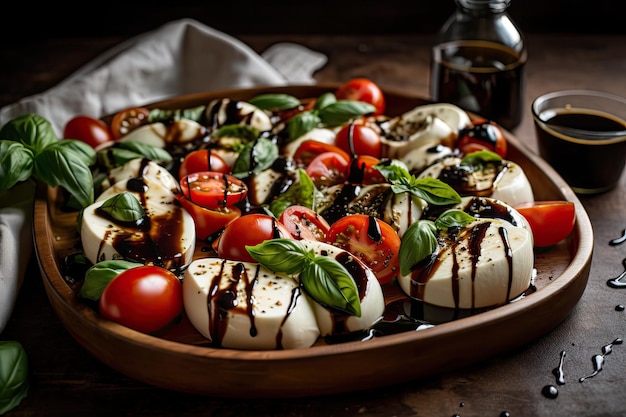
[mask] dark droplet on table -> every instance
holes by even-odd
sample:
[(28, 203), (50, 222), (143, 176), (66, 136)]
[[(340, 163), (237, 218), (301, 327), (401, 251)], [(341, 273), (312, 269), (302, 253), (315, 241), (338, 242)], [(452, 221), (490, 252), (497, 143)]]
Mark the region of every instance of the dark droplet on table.
[(625, 257), (622, 261), (622, 265), (624, 266), (625, 270), (624, 272), (623, 272), (618, 276), (607, 281), (607, 285), (614, 288), (626, 288), (626, 259)]
[(624, 311), (626, 308), (623, 304), (619, 304), (615, 306), (615, 311)]
[(597, 375), (603, 368), (605, 357), (611, 353), (612, 353), (612, 349), (614, 345), (619, 345), (623, 343), (623, 340), (620, 338), (616, 338), (614, 341), (602, 347), (602, 353), (592, 356), (592, 362), (594, 366), (594, 371), (590, 374), (579, 379), (579, 382), (583, 382), (587, 379), (591, 378)]
[(560, 359), (558, 367), (553, 369), (552, 372), (555, 375), (556, 379), (556, 383), (559, 385), (564, 385), (565, 383), (563, 368), (564, 359), (566, 355), (566, 351), (561, 351), (560, 355)]
[(542, 392), (542, 393), (546, 398), (553, 399), (557, 398), (558, 394), (558, 390), (556, 386), (552, 385), (547, 385), (543, 387)]
[(510, 417), (510, 413), (507, 411), (503, 411), (500, 415), (500, 417)]
[(622, 236), (619, 237), (611, 240), (610, 242), (609, 240), (609, 245), (614, 246), (618, 245), (622, 243), (626, 242), (626, 230), (625, 228), (622, 232)]

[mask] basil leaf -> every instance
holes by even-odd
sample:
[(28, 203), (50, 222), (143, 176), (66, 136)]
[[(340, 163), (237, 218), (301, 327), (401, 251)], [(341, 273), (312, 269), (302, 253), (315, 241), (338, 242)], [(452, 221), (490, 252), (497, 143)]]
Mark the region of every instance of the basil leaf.
[(436, 219), (435, 224), (436, 228), (440, 230), (448, 229), (454, 227), (464, 227), (476, 219), (469, 214), (461, 210), (455, 209), (450, 209), (452, 210), (447, 210), (443, 213)]
[(255, 260), (274, 272), (280, 272), (292, 275), (302, 271), (305, 266), (315, 255), (310, 253), (298, 240), (279, 238), (265, 241), (259, 244), (252, 246), (246, 246), (247, 251)]
[(271, 167), (279, 156), (279, 151), (278, 147), (272, 140), (265, 138), (260, 138), (247, 144), (239, 154), (232, 167), (232, 175), (238, 178), (244, 178), (252, 174), (261, 172)]
[(187, 119), (199, 122), (203, 121), (206, 106), (202, 105), (196, 107), (184, 109), (151, 109), (148, 116), (148, 123), (161, 122), (168, 122), (174, 120)]
[(27, 395), (30, 384), (28, 379), (29, 375), (29, 365), (27, 355), (22, 345), (16, 341), (11, 340), (9, 341), (0, 341), (0, 415), (3, 415), (19, 405), (20, 403)]
[(58, 141), (43, 149), (40, 153), (35, 156), (34, 167), (34, 173), (35, 177), (51, 187), (60, 186), (77, 199), (81, 207), (85, 207), (94, 202), (94, 186), (92, 173), (89, 167), (78, 153), (69, 146), (62, 144), (63, 141)]
[(442, 205), (457, 204), (462, 201), (460, 196), (452, 187), (440, 180), (435, 178), (420, 178), (413, 181), (412, 180), (410, 192), (414, 195), (421, 198), (430, 204), (437, 205)]
[(111, 197), (102, 203), (99, 209), (105, 212), (112, 218), (120, 222), (136, 222), (144, 218), (146, 215), (145, 211), (138, 199), (131, 193), (126, 191), (125, 191)]
[(58, 141), (51, 124), (48, 120), (37, 114), (24, 114), (11, 120), (0, 129), (0, 139), (9, 140), (19, 142), (30, 149), (35, 155), (48, 146)]
[(93, 166), (96, 162), (96, 152), (93, 147), (84, 142), (79, 140), (69, 139), (64, 139), (57, 142), (54, 145), (68, 148), (75, 152), (85, 163), (88, 166)]
[(7, 191), (19, 182), (28, 180), (31, 176), (33, 171), (34, 157), (33, 152), (21, 143), (7, 140), (0, 140), (0, 193)]
[(320, 109), (319, 108), (318, 114), (321, 121), (324, 124), (332, 127), (344, 124), (358, 117), (374, 113), (375, 111), (375, 107), (368, 103), (351, 100), (339, 100)]
[(254, 127), (237, 124), (231, 124), (229, 125), (225, 125), (219, 128), (216, 132), (211, 135), (214, 137), (233, 137), (243, 139), (247, 142), (254, 141), (261, 135), (258, 129)]
[(321, 121), (319, 116), (314, 112), (310, 111), (306, 111), (297, 114), (288, 121), (286, 127), (289, 138), (296, 139), (307, 133), (318, 126)]
[(419, 220), (409, 226), (403, 235), (399, 252), (400, 273), (404, 276), (408, 275), (416, 265), (434, 252), (438, 248), (437, 237), (437, 229), (433, 221), (426, 220)]
[(301, 103), (299, 99), (293, 96), (286, 94), (274, 93), (270, 93), (266, 94), (261, 94), (247, 101), (261, 110), (272, 110), (274, 111), (290, 109), (299, 106)]
[(328, 92), (323, 94), (319, 97), (318, 98), (315, 103), (315, 109), (318, 110), (326, 107), (337, 102), (337, 99), (333, 92)]
[(300, 280), (304, 289), (308, 295), (320, 304), (328, 308), (337, 310), (341, 312), (359, 317), (361, 316), (360, 300), (357, 287), (352, 277), (342, 264), (331, 258), (323, 256), (316, 256), (313, 262), (307, 265), (300, 274)]
[(98, 302), (104, 289), (110, 281), (122, 272), (129, 269), (143, 265), (142, 263), (132, 262), (124, 260), (105, 260), (92, 265), (86, 272), (84, 281), (78, 293), (79, 296), (83, 298)]
[(292, 184), (287, 190), (287, 191), (281, 194), (270, 203), (270, 209), (274, 216), (278, 218), (286, 208), (292, 205), (300, 205), (314, 210), (316, 202), (320, 193), (316, 188), (311, 178), (306, 173), (304, 169), (298, 168), (298, 181)]
[(475, 171), (483, 169), (486, 164), (500, 162), (502, 161), (502, 157), (498, 154), (494, 152), (486, 150), (482, 150), (480, 151), (472, 152), (463, 157), (459, 165), (470, 166)]

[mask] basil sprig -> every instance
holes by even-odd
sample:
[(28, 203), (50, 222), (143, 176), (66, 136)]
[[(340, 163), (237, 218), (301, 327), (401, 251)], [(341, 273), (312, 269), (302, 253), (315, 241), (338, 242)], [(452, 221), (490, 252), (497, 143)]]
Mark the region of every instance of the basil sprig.
[(27, 396), (28, 390), (30, 385), (28, 375), (29, 371), (29, 367), (27, 355), (22, 345), (16, 341), (11, 340), (7, 341), (0, 341), (0, 415), (3, 415), (14, 408), (19, 405), (23, 398)]
[(248, 253), (258, 262), (274, 272), (279, 272), (291, 275), (298, 274), (300, 283), (304, 291), (314, 300), (324, 306), (351, 315), (361, 317), (360, 300), (357, 287), (352, 277), (343, 265), (334, 259), (326, 256), (316, 255), (313, 249), (309, 249), (300, 241), (289, 239), (279, 238), (265, 241), (257, 245), (251, 246), (246, 246)]
[(145, 211), (138, 199), (131, 193), (127, 191), (124, 191), (113, 196), (103, 202), (99, 209), (104, 212), (113, 219), (120, 222), (129, 223), (136, 223), (142, 220), (146, 215)]
[(244, 145), (233, 165), (231, 174), (238, 178), (245, 178), (253, 174), (257, 174), (271, 167), (279, 156), (279, 151), (278, 147), (272, 140), (265, 138), (259, 138)]
[(462, 201), (460, 195), (449, 185), (438, 179), (429, 177), (425, 178), (418, 178), (409, 173), (408, 169), (402, 163), (392, 163), (388, 165), (377, 165), (376, 167), (391, 184), (392, 191), (397, 194), (407, 192), (426, 201), (427, 203), (435, 205), (442, 205), (457, 204)]
[(12, 119), (0, 129), (0, 173), (2, 177), (0, 184), (0, 192), (7, 191), (19, 182), (32, 178), (41, 181), (51, 187), (61, 186), (76, 200), (81, 207), (86, 207), (94, 201), (94, 184), (93, 177), (90, 167), (96, 162), (96, 155), (95, 150), (85, 143), (77, 140), (67, 139), (59, 140), (56, 136), (50, 122), (37, 114), (26, 114)]
[(421, 262), (436, 252), (438, 248), (438, 237), (439, 231), (455, 227), (464, 227), (476, 219), (462, 210), (454, 209), (450, 209), (441, 214), (435, 221), (427, 220), (419, 220), (411, 224), (403, 235), (399, 252), (399, 257), (400, 271), (403, 276), (407, 275)]
[(123, 271), (143, 265), (142, 263), (133, 262), (124, 260), (105, 260), (92, 265), (87, 271), (82, 285), (78, 293), (79, 296), (83, 298), (95, 301), (99, 301), (102, 293), (109, 282)]

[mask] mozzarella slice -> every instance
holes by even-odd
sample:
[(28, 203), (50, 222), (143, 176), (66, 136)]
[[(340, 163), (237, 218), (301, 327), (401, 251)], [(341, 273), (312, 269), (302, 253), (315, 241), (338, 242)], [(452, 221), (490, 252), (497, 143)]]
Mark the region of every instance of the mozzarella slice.
[(427, 143), (427, 144), (410, 149), (402, 158), (402, 160), (405, 164), (408, 170), (413, 173), (419, 173), (429, 166), (446, 157), (453, 155), (454, 151), (448, 146), (438, 144), (432, 145), (434, 144)]
[(533, 202), (534, 198), (532, 187), (522, 168), (513, 161), (505, 161), (497, 168), (491, 168), (475, 171), (460, 165), (461, 158), (452, 156), (443, 159), (427, 168), (419, 174), (418, 178), (432, 177), (440, 179), (448, 184), (463, 196), (472, 195), (490, 197), (505, 202), (514, 207), (520, 203)]
[(534, 259), (532, 235), (530, 231), (522, 227), (515, 226), (507, 221), (496, 219), (477, 219), (461, 231), (456, 239), (450, 240), (440, 249), (432, 263), (425, 267), (416, 269), (409, 274), (398, 278), (398, 282), (403, 291), (411, 297), (436, 306), (460, 309), (469, 309), (489, 307), (501, 305), (523, 293), (530, 285), (533, 272)]
[(201, 139), (206, 136), (207, 132), (206, 128), (197, 122), (187, 119), (178, 119), (166, 124), (161, 122), (156, 122), (144, 125), (134, 129), (120, 139), (120, 141), (136, 141), (157, 147), (165, 148), (171, 144), (177, 144), (186, 143)]
[(130, 161), (119, 167), (114, 168), (110, 170), (102, 184), (102, 188), (106, 189), (112, 185), (128, 179), (137, 178), (144, 178), (151, 182), (154, 182), (175, 193), (179, 191), (179, 185), (176, 179), (167, 169), (155, 162), (144, 158), (138, 158)]
[[(81, 222), (81, 238), (84, 254), (90, 262), (95, 263), (103, 260), (126, 259), (142, 263), (162, 266), (168, 269), (179, 269), (191, 262), (194, 254), (196, 238), (194, 221), (190, 214), (177, 204), (173, 193), (157, 183), (144, 180), (139, 178), (120, 181), (107, 189), (94, 203), (84, 209)], [(148, 218), (146, 229), (136, 225), (121, 223), (101, 214), (98, 210), (107, 199), (122, 191), (128, 191), (137, 198), (143, 207)], [(137, 191), (139, 187), (144, 191)]]
[(183, 280), (183, 296), (185, 311), (192, 325), (205, 337), (216, 345), (226, 348), (263, 350), (308, 348), (316, 342), (320, 334), (311, 301), (300, 288), (297, 279), (283, 274), (276, 274), (256, 263), (240, 262), (215, 258), (204, 258), (192, 262), (185, 272)]
[(252, 104), (244, 101), (234, 100), (225, 98), (221, 99), (216, 99), (210, 102), (205, 112), (208, 125), (215, 130), (224, 125), (239, 124), (253, 127), (262, 132), (270, 131), (273, 126), (270, 116), (265, 112)]

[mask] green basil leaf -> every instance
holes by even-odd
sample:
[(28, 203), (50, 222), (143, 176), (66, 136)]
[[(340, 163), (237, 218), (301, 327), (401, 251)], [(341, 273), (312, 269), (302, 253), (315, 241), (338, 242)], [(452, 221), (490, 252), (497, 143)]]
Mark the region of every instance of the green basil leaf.
[(337, 99), (333, 92), (328, 92), (323, 94), (316, 100), (314, 109), (319, 110), (337, 102)]
[(128, 269), (144, 265), (140, 263), (123, 260), (105, 260), (92, 265), (86, 272), (84, 281), (78, 293), (79, 296), (83, 298), (95, 301), (99, 300), (104, 289), (110, 281), (122, 272)]
[(46, 119), (36, 114), (24, 114), (11, 120), (0, 129), (0, 139), (9, 140), (19, 142), (30, 149), (35, 155), (48, 146), (58, 141), (57, 137), (50, 122)]
[(281, 194), (270, 203), (270, 210), (277, 219), (281, 215), (286, 208), (292, 205), (300, 205), (314, 210), (316, 205), (316, 201), (321, 198), (320, 193), (316, 188), (311, 178), (306, 173), (304, 169), (298, 168), (298, 181), (294, 182), (287, 190), (287, 191)]
[(225, 125), (221, 127), (215, 132), (211, 135), (214, 137), (233, 137), (243, 139), (246, 143), (252, 141), (256, 140), (260, 135), (259, 130), (255, 127), (237, 124), (231, 124), (229, 125)]
[(300, 105), (301, 103), (299, 99), (291, 95), (278, 93), (270, 93), (266, 94), (261, 94), (247, 101), (261, 110), (270, 110), (275, 111), (291, 109)]
[(375, 113), (375, 107), (368, 103), (350, 100), (337, 100), (337, 101), (322, 108), (317, 112), (322, 123), (332, 127), (344, 124), (358, 117)]
[(94, 202), (94, 186), (92, 173), (89, 167), (78, 153), (70, 147), (62, 144), (62, 141), (58, 141), (45, 148), (35, 156), (34, 167), (34, 173), (35, 177), (51, 187), (60, 186), (77, 199), (81, 207), (85, 207)]
[(265, 241), (259, 244), (252, 246), (246, 246), (247, 251), (255, 260), (274, 272), (279, 272), (289, 274), (295, 274), (301, 271), (314, 255), (303, 246), (298, 240), (279, 238)]
[(34, 159), (33, 152), (21, 143), (7, 140), (0, 140), (0, 193), (7, 191), (19, 182), (28, 180), (31, 176), (33, 171)]
[(323, 256), (316, 256), (313, 261), (304, 268), (300, 274), (300, 280), (304, 289), (309, 296), (322, 305), (328, 308), (359, 317), (361, 316), (361, 309), (358, 289), (352, 277), (343, 265), (331, 258)]
[(204, 121), (206, 106), (202, 105), (196, 107), (184, 109), (151, 109), (148, 116), (148, 123), (161, 122), (168, 122), (174, 120), (186, 119), (198, 122)]
[(450, 209), (452, 210), (447, 210), (440, 215), (435, 222), (436, 229), (443, 230), (448, 229), (452, 227), (464, 227), (476, 219), (469, 214), (461, 210), (455, 209)]
[(138, 199), (131, 193), (126, 191), (125, 191), (111, 197), (103, 202), (99, 209), (103, 211), (116, 221), (123, 222), (136, 222), (144, 218), (146, 215), (145, 211)]
[(430, 204), (437, 205), (442, 205), (457, 204), (462, 201), (460, 196), (452, 187), (440, 180), (435, 178), (422, 178), (416, 179), (411, 183), (411, 188), (410, 192), (414, 195), (421, 198)]
[(27, 395), (30, 384), (29, 381), (29, 366), (27, 354), (22, 345), (18, 341), (9, 340), (7, 341), (0, 341), (0, 416), (4, 414), (18, 406)]
[(297, 114), (288, 121), (286, 127), (289, 138), (296, 139), (307, 133), (315, 128), (319, 125), (321, 121), (319, 117), (315, 112), (310, 111), (306, 111)]
[(232, 173), (235, 177), (244, 178), (252, 174), (259, 173), (271, 167), (279, 156), (279, 151), (278, 147), (272, 140), (265, 138), (258, 138), (257, 140), (248, 143), (239, 154), (232, 168)]
[(410, 225), (403, 235), (399, 252), (399, 257), (400, 271), (403, 276), (408, 275), (416, 265), (434, 252), (438, 248), (437, 237), (437, 229), (433, 221), (426, 220), (419, 220)]
[(84, 142), (79, 140), (69, 139), (64, 139), (56, 143), (58, 147), (59, 146), (69, 148), (75, 152), (88, 166), (93, 166), (96, 162), (96, 152), (93, 147)]
[(480, 151), (472, 152), (463, 157), (459, 165), (470, 166), (475, 171), (483, 169), (486, 164), (493, 163), (499, 163), (502, 161), (502, 157), (498, 154), (494, 152), (486, 150), (482, 150)]

